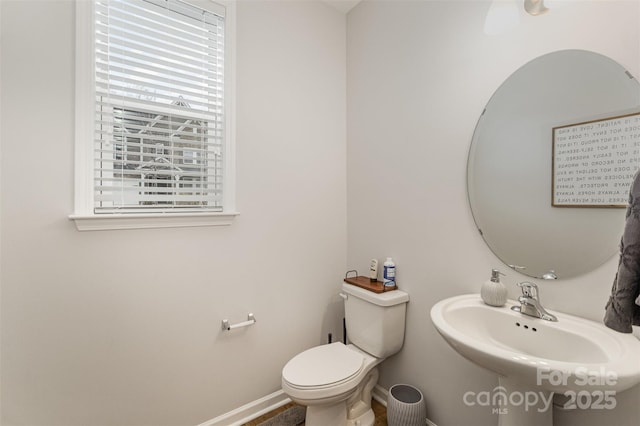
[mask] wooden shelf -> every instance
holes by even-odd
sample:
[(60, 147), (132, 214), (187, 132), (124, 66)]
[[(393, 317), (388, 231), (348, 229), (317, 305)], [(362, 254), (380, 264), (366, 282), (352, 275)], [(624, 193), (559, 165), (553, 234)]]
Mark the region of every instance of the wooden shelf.
[(384, 286), (383, 282), (376, 280), (372, 282), (370, 278), (363, 276), (358, 276), (354, 277), (348, 277), (344, 279), (345, 282), (359, 287), (376, 293), (381, 293), (397, 289), (397, 285), (391, 286)]

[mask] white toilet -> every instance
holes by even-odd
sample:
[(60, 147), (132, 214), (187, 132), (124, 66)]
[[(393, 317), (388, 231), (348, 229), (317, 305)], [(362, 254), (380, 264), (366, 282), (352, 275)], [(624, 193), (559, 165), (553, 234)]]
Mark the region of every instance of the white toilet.
[(406, 305), (409, 299), (408, 294), (399, 290), (395, 290), (378, 294), (344, 282), (340, 295), (344, 298), (347, 335), (350, 344), (346, 345), (340, 342), (315, 347), (298, 354), (285, 365), (282, 371), (282, 389), (294, 402), (307, 406), (305, 426), (371, 426), (374, 422), (374, 415), (371, 406), (371, 393), (378, 379), (377, 364), (400, 350), (404, 340)]

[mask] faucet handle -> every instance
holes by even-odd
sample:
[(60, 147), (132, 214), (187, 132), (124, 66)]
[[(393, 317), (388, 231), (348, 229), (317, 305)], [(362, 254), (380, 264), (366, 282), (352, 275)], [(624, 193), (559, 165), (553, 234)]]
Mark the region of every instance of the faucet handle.
[(525, 281), (517, 284), (521, 289), (522, 291), (523, 296), (528, 297), (534, 298), (538, 298), (538, 288), (537, 284), (531, 282)]

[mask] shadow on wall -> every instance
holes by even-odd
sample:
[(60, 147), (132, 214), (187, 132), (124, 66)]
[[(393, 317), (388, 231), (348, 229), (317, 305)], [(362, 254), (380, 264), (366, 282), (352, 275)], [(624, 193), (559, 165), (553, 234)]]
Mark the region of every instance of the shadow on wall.
[(344, 300), (340, 297), (338, 291), (337, 293), (331, 297), (324, 314), (322, 322), (320, 341), (322, 343), (327, 343), (329, 339), (327, 338), (330, 332), (332, 342), (340, 341), (344, 340), (343, 326), (344, 312)]

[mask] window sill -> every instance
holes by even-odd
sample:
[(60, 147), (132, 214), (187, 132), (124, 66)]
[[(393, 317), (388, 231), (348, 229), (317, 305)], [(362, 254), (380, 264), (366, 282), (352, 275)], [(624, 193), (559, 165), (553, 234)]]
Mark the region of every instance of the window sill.
[(120, 214), (88, 215), (74, 214), (69, 216), (69, 219), (74, 221), (76, 226), (79, 231), (88, 231), (111, 230), (163, 228), (191, 227), (214, 226), (226, 226), (231, 225), (235, 217), (240, 213), (235, 212), (231, 213), (195, 213), (137, 214)]

